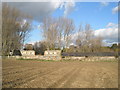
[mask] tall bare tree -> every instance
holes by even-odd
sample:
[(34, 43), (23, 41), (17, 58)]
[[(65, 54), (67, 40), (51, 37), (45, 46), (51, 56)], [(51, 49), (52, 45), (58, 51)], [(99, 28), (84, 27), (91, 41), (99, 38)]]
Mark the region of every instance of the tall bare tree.
[(83, 30), (83, 28), (81, 24), (80, 25), (78, 32), (77, 38), (76, 41), (76, 45), (80, 47), (81, 46), (80, 50), (81, 49), (80, 51), (85, 52), (91, 52), (96, 51), (100, 51), (101, 45), (102, 47), (102, 42), (103, 38), (99, 36), (94, 36), (94, 32), (91, 28), (91, 25), (90, 24), (86, 24), (84, 28)]
[(93, 32), (90, 24), (86, 24), (85, 27), (85, 32), (84, 30), (85, 39), (84, 37), (85, 41), (85, 45), (88, 47), (89, 47), (91, 39), (93, 38)]
[(83, 46), (82, 45), (83, 39), (83, 28), (82, 24), (80, 24), (77, 35), (76, 41), (76, 45), (79, 47)]
[(25, 38), (28, 34), (31, 29), (30, 20), (27, 20), (32, 18), (28, 15), (24, 13), (23, 13), (17, 9), (10, 6), (6, 3), (3, 3), (2, 6), (2, 41), (3, 55), (8, 55), (10, 51), (16, 49), (20, 49), (22, 45), (25, 40)]
[[(54, 48), (56, 45), (57, 43), (57, 47), (61, 48), (62, 46), (67, 47), (68, 47), (68, 46), (71, 41), (71, 35), (74, 33), (72, 33), (74, 30), (74, 25), (73, 20), (68, 18), (62, 17), (56, 18), (48, 17), (44, 19), (42, 26), (44, 37), (45, 39), (48, 43), (48, 48)], [(63, 44), (64, 41), (64, 46)]]
[(63, 39), (64, 27), (63, 18), (61, 17), (59, 17), (57, 21), (58, 26), (57, 31), (58, 29), (58, 38), (57, 36), (58, 41), (57, 44), (58, 42), (58, 46), (60, 49), (63, 45)]
[(55, 44), (57, 40), (57, 33), (58, 35), (57, 26), (58, 26), (57, 23), (56, 19), (51, 17), (48, 17), (44, 19), (42, 26), (43, 31), (43, 35), (45, 39), (46, 42), (48, 43), (47, 46), (48, 49), (53, 49), (55, 46)]
[(61, 28), (62, 38), (60, 39), (63, 39), (64, 43), (64, 47), (68, 47), (71, 42), (71, 37), (73, 33), (73, 32), (75, 29), (74, 23), (72, 19), (65, 17), (61, 17), (61, 22), (59, 23), (63, 23)]

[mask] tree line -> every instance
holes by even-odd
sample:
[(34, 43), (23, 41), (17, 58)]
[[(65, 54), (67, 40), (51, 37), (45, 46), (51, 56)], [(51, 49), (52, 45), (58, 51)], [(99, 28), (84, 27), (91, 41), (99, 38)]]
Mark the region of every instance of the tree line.
[[(71, 43), (75, 43), (77, 45), (77, 49), (81, 49), (84, 52), (88, 51), (92, 52), (97, 50), (101, 50), (100, 49), (103, 44), (103, 38), (100, 36), (95, 36), (90, 24), (86, 24), (84, 27), (81, 23), (79, 26), (79, 27), (78, 31), (75, 27), (73, 20), (69, 18), (65, 17), (54, 18), (52, 17), (49, 17), (45, 18), (41, 26), (43, 31), (44, 40), (47, 44), (47, 49), (59, 49), (63, 48), (64, 50), (65, 51), (66, 51), (68, 47), (69, 47)], [(76, 37), (75, 35), (75, 31), (77, 31)]]

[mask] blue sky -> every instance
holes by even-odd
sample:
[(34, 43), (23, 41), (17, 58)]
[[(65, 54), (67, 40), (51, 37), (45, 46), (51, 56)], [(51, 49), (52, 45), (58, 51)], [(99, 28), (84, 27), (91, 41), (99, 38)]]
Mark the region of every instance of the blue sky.
[[(102, 4), (98, 2), (77, 2), (75, 6), (75, 8), (68, 16), (68, 17), (73, 19), (75, 23), (76, 27), (77, 26), (81, 23), (88, 23), (92, 25), (94, 29), (98, 29), (102, 27), (105, 27), (107, 23), (108, 24), (110, 22), (117, 23), (118, 21), (118, 14), (116, 13), (117, 14), (112, 14), (112, 9), (117, 6), (118, 6), (118, 5), (117, 1), (116, 3), (109, 3), (109, 5), (107, 6), (100, 5)], [(63, 16), (63, 10), (57, 9), (53, 14), (52, 16), (56, 17)]]
[[(93, 30), (97, 30), (102, 34), (104, 32), (109, 33), (109, 28), (113, 33), (114, 31), (115, 30), (111, 28), (115, 28), (113, 27), (118, 24), (118, 13), (114, 10), (117, 10), (114, 8), (118, 6), (118, 3), (116, 2), (105, 3), (97, 2), (74, 2), (74, 4), (69, 12), (68, 14), (67, 12), (67, 17), (71, 18), (74, 21), (76, 28), (77, 29), (81, 22), (84, 26), (85, 23), (86, 25), (86, 23), (91, 25)], [(42, 31), (41, 29), (38, 29), (39, 24), (40, 26), (41, 21), (34, 20), (32, 24), (35, 28), (31, 31), (30, 36), (30, 37), (26, 42), (26, 43), (30, 43), (38, 41), (43, 40)], [(64, 16), (65, 10), (66, 9), (64, 5), (62, 8), (59, 8), (59, 7), (53, 10), (50, 14), (51, 16), (56, 17), (56, 18), (60, 16)], [(109, 43), (115, 42), (116, 42), (115, 37), (114, 40), (111, 40), (113, 41)], [(112, 27), (107, 27), (107, 25), (112, 25)], [(107, 38), (106, 40), (108, 39), (108, 43), (109, 42), (110, 38)], [(108, 37), (113, 37), (112, 35)], [(38, 17), (40, 15), (39, 13)], [(103, 31), (101, 30), (104, 29)]]

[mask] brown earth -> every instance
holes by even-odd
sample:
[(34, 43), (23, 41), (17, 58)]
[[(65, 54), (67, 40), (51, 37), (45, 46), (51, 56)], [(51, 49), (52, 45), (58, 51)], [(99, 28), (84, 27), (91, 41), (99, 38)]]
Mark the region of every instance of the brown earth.
[(116, 62), (89, 62), (71, 61), (72, 62), (65, 61), (59, 62), (61, 61), (55, 62), (46, 61), (48, 62), (41, 61), (25, 60), (3, 60), (2, 65), (2, 72), (3, 78), (2, 76), (3, 83), (2, 81), (3, 87), (4, 88), (118, 88), (118, 63)]

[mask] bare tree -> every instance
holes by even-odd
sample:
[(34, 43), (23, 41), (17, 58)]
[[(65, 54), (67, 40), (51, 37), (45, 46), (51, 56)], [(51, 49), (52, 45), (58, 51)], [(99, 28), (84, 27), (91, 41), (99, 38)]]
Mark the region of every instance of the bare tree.
[(90, 46), (91, 42), (90, 42), (93, 37), (93, 32), (90, 24), (86, 24), (85, 27), (84, 36), (85, 34), (85, 38), (84, 42), (85, 40), (85, 44), (88, 48)]
[(92, 29), (91, 30), (91, 25), (90, 24), (86, 24), (84, 30), (83, 27), (80, 23), (80, 26), (78, 32), (77, 38), (76, 41), (76, 45), (82, 48), (80, 48), (81, 50), (79, 51), (86, 52), (91, 52), (96, 51), (100, 51), (102, 44), (102, 40), (104, 39), (100, 36), (94, 36), (94, 33)]
[(74, 25), (73, 20), (72, 20), (68, 18), (62, 17), (56, 18), (48, 17), (44, 19), (42, 26), (44, 38), (45, 38), (46, 42), (48, 42), (48, 48), (51, 49), (49, 48), (54, 48), (56, 45), (57, 43), (57, 47), (60, 48), (63, 46), (63, 40), (64, 42), (64, 47), (68, 47), (68, 46), (71, 41), (71, 37), (72, 33), (74, 30)]
[(82, 24), (80, 24), (77, 35), (76, 44), (79, 48), (80, 47), (82, 46), (83, 38), (83, 28)]
[(58, 44), (58, 48), (61, 48), (63, 45), (63, 39), (64, 27), (63, 18), (61, 17), (59, 17), (57, 22), (58, 26), (57, 31), (58, 29), (58, 38), (57, 36), (58, 42), (57, 41)]
[(74, 23), (73, 20), (65, 17), (60, 18), (62, 19), (63, 27), (62, 26), (63, 30), (62, 33), (63, 31), (62, 36), (64, 42), (64, 46), (65, 48), (68, 47), (71, 42), (71, 37), (73, 33), (73, 32), (75, 29)]
[(49, 17), (45, 18), (45, 19), (42, 26), (44, 35), (45, 38), (48, 43), (49, 46), (53, 46), (54, 47), (57, 42), (57, 47), (61, 48), (62, 46), (67, 47), (68, 47), (71, 42), (71, 36), (73, 33), (74, 29), (74, 25), (73, 20), (65, 17), (59, 17), (58, 19), (50, 17)]
[(103, 41), (102, 43), (103, 39), (101, 36), (96, 36), (98, 37), (94, 37), (91, 41), (91, 48), (92, 52), (98, 52), (103, 51), (101, 49), (103, 48), (101, 48), (103, 45)]
[(55, 46), (55, 44), (57, 40), (57, 33), (58, 35), (57, 26), (58, 26), (57, 23), (56, 19), (51, 17), (48, 17), (44, 19), (42, 26), (43, 31), (43, 35), (45, 39), (46, 42), (48, 43), (47, 48), (49, 49), (53, 49)]
[(2, 8), (2, 41), (3, 55), (8, 55), (11, 50), (20, 49), (22, 45), (25, 40), (25, 38), (28, 34), (31, 29), (30, 20), (27, 20), (32, 18), (26, 14), (25, 14), (21, 12), (17, 9), (9, 6), (9, 5), (6, 4), (8, 3), (3, 3)]

